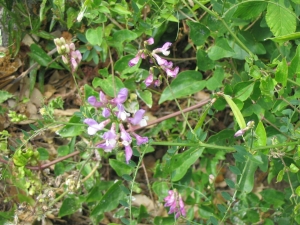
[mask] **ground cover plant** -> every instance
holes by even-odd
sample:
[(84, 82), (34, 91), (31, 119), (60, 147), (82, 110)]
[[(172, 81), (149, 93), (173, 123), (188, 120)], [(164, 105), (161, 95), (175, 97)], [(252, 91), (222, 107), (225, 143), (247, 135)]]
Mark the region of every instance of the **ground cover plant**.
[(0, 99), (0, 178), (1, 198), (0, 224), (187, 224), (300, 224), (300, 218), (300, 144), (299, 100), (300, 95), (299, 0), (249, 1), (204, 1), (190, 0), (144, 1), (103, 1), (99, 0), (69, 1), (46, 0), (25, 2), (0, 0), (4, 33), (8, 35), (8, 47), (1, 48)]

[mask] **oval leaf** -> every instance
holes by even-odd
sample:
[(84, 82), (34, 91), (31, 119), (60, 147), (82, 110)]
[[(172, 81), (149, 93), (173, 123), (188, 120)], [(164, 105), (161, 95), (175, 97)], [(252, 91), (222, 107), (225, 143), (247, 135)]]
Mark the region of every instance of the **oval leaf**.
[(170, 85), (172, 92), (168, 86), (163, 92), (159, 101), (159, 105), (160, 104), (167, 100), (174, 100), (172, 99), (190, 95), (202, 90), (205, 86), (206, 85), (206, 81), (202, 79), (202, 75), (200, 72), (194, 71), (185, 71), (178, 74), (178, 75), (173, 81)]

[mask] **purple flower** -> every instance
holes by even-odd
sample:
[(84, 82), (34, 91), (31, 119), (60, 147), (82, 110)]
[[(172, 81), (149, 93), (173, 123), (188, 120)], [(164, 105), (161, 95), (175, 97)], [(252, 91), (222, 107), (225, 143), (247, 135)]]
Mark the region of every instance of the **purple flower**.
[(161, 81), (162, 80), (158, 79), (154, 81), (154, 85), (157, 87), (159, 87), (161, 83)]
[(244, 134), (246, 131), (246, 129), (240, 129), (242, 130), (238, 130), (234, 135), (234, 137), (238, 137), (244, 135)]
[(101, 91), (99, 93), (99, 97), (100, 101), (97, 101), (96, 97), (94, 96), (90, 96), (87, 101), (93, 106), (99, 108), (97, 107), (102, 107), (106, 105), (108, 102), (106, 95)]
[(97, 108), (100, 107), (104, 106), (103, 105), (101, 102), (97, 101), (96, 97), (94, 96), (89, 96), (87, 100), (89, 104)]
[(153, 82), (153, 73), (151, 69), (150, 68), (149, 75), (145, 80), (144, 82), (147, 87), (151, 85)]
[(151, 52), (154, 53), (161, 53), (166, 56), (168, 56), (170, 53), (170, 51), (168, 50), (172, 44), (173, 43), (167, 42), (160, 48), (155, 49)]
[(138, 147), (139, 146), (148, 142), (148, 137), (142, 137), (137, 134), (133, 132), (134, 137), (135, 136), (137, 143)]
[(109, 152), (110, 152), (116, 147), (117, 139), (118, 138), (115, 131), (115, 124), (113, 123), (111, 127), (111, 130), (104, 133), (102, 137), (105, 139), (105, 143), (101, 143), (97, 145), (96, 146), (96, 147), (104, 149), (104, 151)]
[(185, 217), (186, 216), (186, 212), (184, 207), (184, 203), (180, 194), (175, 190), (169, 190), (168, 193), (169, 194), (168, 196), (164, 198), (165, 203), (166, 202), (164, 206), (166, 207), (170, 207), (168, 214), (176, 213), (175, 215), (176, 219), (181, 215)]
[(84, 124), (85, 123), (90, 126), (88, 128), (88, 133), (89, 135), (93, 135), (97, 133), (96, 132), (103, 129), (110, 121), (109, 119), (102, 122), (98, 124), (95, 120), (88, 118), (84, 120)]
[(122, 104), (118, 104), (117, 106), (119, 111), (117, 113), (117, 117), (123, 121), (125, 121), (129, 115), (125, 110), (123, 105)]
[(121, 124), (119, 124), (119, 127), (121, 131), (121, 134), (122, 144), (125, 146), (131, 145), (130, 144), (132, 141), (132, 139), (129, 133), (125, 130), (123, 125)]
[(179, 71), (179, 67), (177, 67), (173, 70), (167, 68), (166, 70), (165, 70), (168, 76), (175, 78), (177, 75)]
[(126, 163), (128, 164), (133, 154), (132, 147), (131, 149), (130, 145), (126, 146), (125, 147), (125, 155)]
[(129, 61), (128, 66), (129, 64), (129, 67), (135, 66), (139, 61), (141, 57), (140, 54), (137, 54), (136, 57), (135, 57)]
[(104, 108), (102, 112), (102, 116), (106, 118), (110, 116), (110, 110), (108, 108)]
[(99, 96), (100, 102), (104, 105), (106, 105), (108, 102), (106, 95), (101, 91), (99, 92)]
[(135, 113), (133, 118), (128, 118), (128, 121), (133, 125), (140, 125), (142, 128), (142, 126), (146, 126), (147, 124), (146, 118), (143, 117), (145, 113), (145, 110), (141, 109), (139, 110)]
[(168, 63), (167, 60), (164, 59), (157, 55), (158, 54), (153, 53), (152, 55), (156, 60), (158, 64), (159, 65), (163, 65)]
[(150, 38), (144, 42), (148, 45), (152, 45), (154, 42), (154, 38), (152, 37)]
[(116, 107), (118, 104), (122, 104), (127, 100), (128, 94), (128, 90), (127, 88), (124, 88), (120, 89), (120, 90), (117, 96), (117, 97), (111, 100), (111, 104), (115, 105)]

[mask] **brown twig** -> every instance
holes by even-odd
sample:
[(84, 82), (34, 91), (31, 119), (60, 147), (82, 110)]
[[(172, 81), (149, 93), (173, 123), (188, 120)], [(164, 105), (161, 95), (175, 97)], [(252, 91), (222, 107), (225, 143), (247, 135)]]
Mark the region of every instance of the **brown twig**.
[[(130, 128), (130, 131), (134, 131), (139, 130), (146, 127), (159, 123), (170, 118), (175, 117), (184, 113), (194, 110), (203, 106), (211, 102), (211, 99), (206, 99), (193, 106), (187, 108), (181, 111), (176, 112), (166, 116), (160, 118), (156, 120), (150, 122), (145, 126), (142, 127), (138, 126), (137, 126)], [(80, 154), (80, 151), (76, 151), (67, 155), (54, 160), (48, 163), (38, 166), (26, 166), (26, 168), (33, 170), (42, 170), (51, 166), (57, 163), (74, 156)], [(0, 162), (7, 164), (10, 162), (5, 160), (1, 158), (0, 157)]]

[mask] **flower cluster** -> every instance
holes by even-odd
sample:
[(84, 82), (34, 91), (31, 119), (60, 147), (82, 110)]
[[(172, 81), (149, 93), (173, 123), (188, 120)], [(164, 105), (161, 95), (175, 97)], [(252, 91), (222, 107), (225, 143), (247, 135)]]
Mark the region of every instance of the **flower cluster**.
[(238, 137), (244, 135), (245, 132), (254, 127), (254, 121), (249, 121), (247, 124), (246, 128), (238, 130), (234, 135), (234, 137)]
[(62, 37), (60, 38), (58, 38), (54, 39), (54, 42), (57, 48), (57, 50), (60, 55), (62, 55), (62, 59), (64, 63), (68, 65), (69, 63), (71, 66), (72, 73), (73, 72), (75, 72), (78, 67), (79, 63), (81, 62), (82, 56), (79, 50), (75, 50), (75, 46), (74, 43), (66, 44), (66, 42), (64, 38)]
[(166, 207), (170, 207), (168, 214), (170, 214), (175, 213), (175, 217), (176, 219), (181, 215), (185, 217), (186, 215), (185, 206), (184, 208), (184, 203), (181, 196), (177, 191), (178, 190), (169, 190), (168, 193), (169, 194), (168, 196), (164, 198), (165, 203), (166, 202), (164, 206)]
[[(129, 126), (134, 126), (138, 125), (143, 126), (147, 125), (145, 114), (145, 110), (141, 109), (137, 110), (131, 118), (129, 113), (125, 110), (124, 104), (127, 99), (128, 95), (128, 91), (126, 88), (122, 88), (116, 97), (110, 100), (108, 100), (107, 96), (100, 90), (99, 97), (99, 102), (95, 96), (90, 96), (88, 99), (88, 103), (96, 108), (102, 108), (102, 116), (107, 119), (99, 123), (93, 119), (88, 118), (83, 121), (89, 126), (87, 131), (89, 135), (95, 135), (99, 131), (103, 130), (105, 126), (106, 126), (112, 122), (110, 130), (101, 135), (105, 142), (102, 142), (96, 145), (96, 147), (100, 148), (107, 152), (111, 152), (115, 148), (118, 146), (119, 139), (122, 139), (120, 141), (125, 148), (125, 156), (127, 164), (131, 158), (133, 153), (131, 148), (132, 136), (136, 139), (137, 145), (141, 145), (148, 142), (148, 137), (142, 137), (137, 134), (133, 132), (128, 133), (124, 127), (123, 122), (127, 122)], [(116, 129), (116, 124), (118, 124), (118, 129)], [(118, 121), (116, 122), (111, 121)]]
[[(167, 75), (168, 76), (174, 78), (176, 77), (179, 71), (179, 67), (177, 67), (173, 68), (173, 64), (172, 62), (162, 58), (157, 53), (161, 53), (167, 57), (170, 53), (169, 49), (172, 44), (173, 43), (167, 42), (160, 48), (157, 48), (150, 52), (146, 49), (140, 50), (133, 59), (130, 60), (128, 64), (131, 67), (137, 64), (141, 58), (145, 60), (149, 54), (150, 58), (150, 63), (153, 63), (154, 58), (156, 62), (156, 66), (150, 67), (148, 76), (145, 80), (144, 82), (146, 86), (150, 86), (153, 82), (155, 86), (159, 86), (162, 80), (158, 79), (154, 80), (154, 67), (159, 67), (159, 69), (164, 71)], [(154, 39), (152, 37), (145, 41), (145, 45), (151, 45), (154, 43)]]

